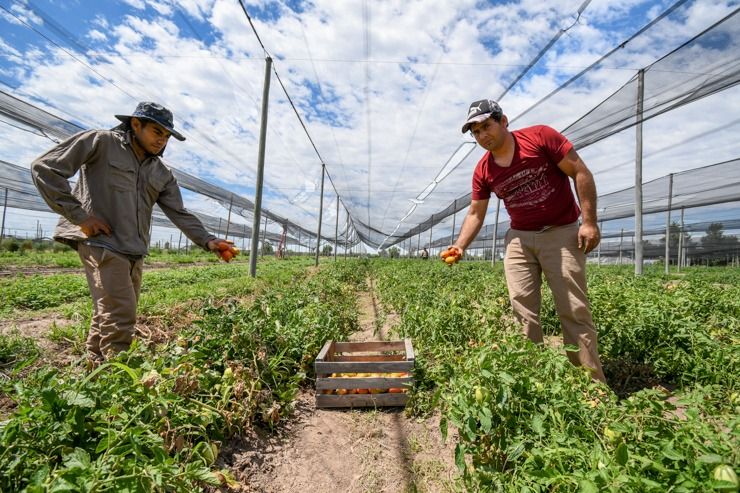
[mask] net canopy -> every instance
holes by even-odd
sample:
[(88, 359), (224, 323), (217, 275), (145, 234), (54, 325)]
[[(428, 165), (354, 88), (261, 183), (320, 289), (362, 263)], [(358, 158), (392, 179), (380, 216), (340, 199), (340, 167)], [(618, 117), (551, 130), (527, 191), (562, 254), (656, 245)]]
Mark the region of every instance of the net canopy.
[[(580, 150), (636, 125), (638, 121), (644, 121), (681, 107), (734, 86), (740, 81), (740, 10), (734, 11), (667, 55), (643, 68), (644, 104), (639, 118), (637, 109), (638, 93), (638, 76), (636, 75), (623, 86), (576, 121), (560, 131)], [(696, 207), (739, 200), (740, 188), (740, 165), (738, 159), (674, 175), (673, 207)], [(427, 231), (450, 216), (468, 208), (472, 193), (466, 193), (424, 219), (415, 226), (384, 240), (387, 245), (398, 243)], [(635, 193), (633, 187), (599, 197), (599, 217), (605, 220), (633, 216), (635, 212)], [(571, 80), (511, 121), (523, 124), (535, 124), (542, 115), (556, 113), (555, 107), (562, 106), (568, 87), (575, 87), (575, 91), (584, 90), (575, 84), (576, 78)], [(668, 177), (643, 184), (643, 213), (664, 211), (668, 209), (667, 190)], [(445, 246), (451, 243), (452, 237), (448, 235), (437, 239), (432, 246)], [(491, 234), (494, 227), (489, 225), (478, 235), (479, 242)], [(360, 222), (357, 227), (362, 234), (378, 234)], [(507, 220), (498, 227), (504, 231), (509, 228)], [(617, 50), (612, 57), (625, 55)], [(608, 63), (608, 57), (600, 61), (600, 65)]]
[[(459, 130), (470, 101), (497, 96), (513, 130), (542, 123), (564, 132), (597, 178), (599, 218), (607, 231), (634, 215), (634, 169), (638, 144), (634, 125), (643, 126), (644, 215), (660, 214), (668, 209), (667, 176), (673, 174), (672, 210), (717, 207), (738, 200), (735, 192), (740, 102), (740, 10), (733, 0), (637, 0), (633, 2), (558, 0), (551, 2), (478, 3), (472, 10), (464, 3), (442, 2), (431, 19), (415, 2), (364, 3), (361, 10), (341, 2), (324, 9), (323, 4), (282, 2), (246, 7), (253, 16), (250, 24), (237, 3), (213, 2), (193, 7), (190, 3), (142, 1), (113, 13), (106, 3), (67, 7), (77, 15), (69, 15), (55, 2), (40, 0), (3, 8), (0, 48), (0, 82), (11, 89), (0, 92), (0, 159), (23, 166), (55, 142), (86, 128), (111, 128), (113, 116), (143, 100), (157, 100), (174, 111), (176, 126), (188, 140), (168, 146), (166, 158), (183, 190), (188, 208), (198, 212), (210, 230), (249, 235), (253, 220), (262, 106), (267, 106), (263, 227), (273, 240), (286, 231), (288, 243), (316, 248), (317, 225), (324, 243), (408, 250), (446, 245), (458, 234), (470, 201), (471, 175), (484, 150)], [(497, 215), (493, 198), (474, 248), (505, 234), (509, 219), (504, 207)], [(3, 178), (11, 208), (34, 210), (43, 203), (8, 173)], [(496, 28), (503, 24), (518, 26), (516, 34)], [(96, 30), (102, 20), (117, 29)], [(273, 84), (265, 93), (265, 74)]]
[[(71, 123), (50, 113), (0, 91), (0, 112), (17, 122), (38, 130), (45, 137), (53, 136), (60, 141), (86, 129), (76, 124)], [(45, 212), (49, 209), (32, 182), (30, 169), (0, 160), (0, 186), (8, 189), (8, 207)], [(176, 168), (167, 163), (181, 188), (217, 201), (225, 209), (248, 220), (251, 225), (254, 217), (254, 203), (243, 197)], [(286, 231), (286, 244), (309, 246), (312, 240), (315, 246), (316, 232), (300, 226), (281, 216), (263, 209), (260, 215)], [(209, 231), (222, 235), (228, 232), (233, 236), (242, 237), (251, 237), (252, 226), (229, 227), (228, 223), (203, 213), (196, 213)], [(336, 241), (349, 246), (353, 245), (358, 241), (357, 237), (347, 239), (345, 231), (336, 237), (321, 234), (324, 241)], [(155, 208), (154, 225), (166, 227), (175, 227), (158, 208)], [(265, 238), (274, 242), (280, 242), (281, 235), (274, 232), (265, 232)]]

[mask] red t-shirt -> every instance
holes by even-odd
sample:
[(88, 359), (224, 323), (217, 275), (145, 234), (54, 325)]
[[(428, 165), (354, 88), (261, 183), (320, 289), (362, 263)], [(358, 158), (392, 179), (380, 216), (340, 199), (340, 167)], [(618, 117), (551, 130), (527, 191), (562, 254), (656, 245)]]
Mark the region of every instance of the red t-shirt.
[(511, 220), (511, 228), (521, 230), (539, 230), (543, 227), (570, 224), (578, 219), (580, 211), (570, 186), (569, 178), (557, 165), (573, 147), (566, 137), (550, 127), (539, 125), (512, 131), (515, 143), (514, 155), (510, 167), (497, 166), (488, 150), (477, 164), (473, 177), (472, 200), (488, 200), (492, 192), (503, 201)]

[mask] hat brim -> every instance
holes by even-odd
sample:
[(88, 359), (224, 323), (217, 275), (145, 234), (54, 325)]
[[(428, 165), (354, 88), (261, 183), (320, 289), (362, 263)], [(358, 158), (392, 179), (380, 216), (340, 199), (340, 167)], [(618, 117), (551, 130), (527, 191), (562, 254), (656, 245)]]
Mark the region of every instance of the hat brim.
[(154, 119), (140, 116), (126, 115), (114, 115), (118, 120), (125, 123), (129, 121), (133, 117), (143, 120), (151, 121), (158, 124), (170, 132), (173, 137), (180, 141), (185, 141), (186, 139), (183, 135), (178, 132), (171, 127), (164, 125), (160, 122)]
[(472, 124), (481, 122), (489, 118), (493, 115), (493, 112), (477, 115), (468, 119), (462, 127), (462, 133), (464, 134), (468, 132)]

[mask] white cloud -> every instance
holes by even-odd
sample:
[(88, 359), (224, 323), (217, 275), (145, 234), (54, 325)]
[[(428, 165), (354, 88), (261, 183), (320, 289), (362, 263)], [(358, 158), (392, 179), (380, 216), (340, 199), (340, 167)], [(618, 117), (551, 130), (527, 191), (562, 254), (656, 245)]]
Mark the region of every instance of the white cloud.
[[(557, 0), (544, 5), (538, 0), (483, 6), (476, 1), (370, 2), (365, 17), (360, 1), (319, 0), (303, 5), (304, 11), (296, 15), (283, 4), (249, 3), (247, 8), (280, 9), (275, 17), (253, 16), (253, 21), (335, 184), (357, 218), (371, 223), (389, 234), (410, 209), (409, 199), (416, 197), (431, 181), (465, 137), (458, 131), (470, 101), (498, 95), (560, 29), (571, 26), (582, 0)], [(107, 128), (116, 123), (111, 115), (132, 110), (138, 100), (158, 100), (174, 110), (176, 126), (188, 136), (186, 143), (171, 142), (166, 155), (168, 163), (252, 198), (256, 169), (265, 56), (237, 2), (205, 0), (125, 0), (132, 8), (128, 15), (115, 22), (103, 12), (88, 14), (94, 29), (80, 21), (78, 29), (110, 48), (92, 48), (104, 56), (84, 60), (114, 86), (62, 52), (36, 40), (36, 48), (20, 48), (0, 39), (0, 49), (20, 58), (14, 66), (22, 82), (19, 91), (51, 103), (50, 112), (75, 115), (86, 124)], [(513, 118), (603, 55), (668, 6), (668, 2), (593, 0), (580, 19), (501, 102), (506, 114)], [(635, 72), (728, 13), (730, 1), (695, 2), (681, 20), (661, 23), (642, 40), (619, 51), (607, 64), (515, 123), (515, 127), (543, 122), (562, 130), (632, 78)], [(274, 76), (271, 81), (266, 158), (266, 207), (313, 230), (317, 217), (321, 163)], [(702, 111), (685, 111), (693, 125), (674, 128), (676, 118), (660, 117), (646, 125), (646, 178), (715, 161), (714, 156), (736, 156), (739, 147), (721, 128), (688, 145), (692, 136), (714, 127), (717, 113), (730, 123), (739, 110), (724, 97), (712, 97), (690, 106)], [(609, 166), (634, 160), (634, 132), (630, 130), (583, 150), (584, 158), (597, 174), (601, 193), (631, 185), (631, 165)], [(482, 152), (476, 149), (403, 223), (411, 226), (469, 191), (471, 172)], [(26, 162), (50, 143), (32, 140), (20, 147), (0, 141), (0, 158), (16, 157)], [(201, 41), (180, 21), (183, 15), (196, 24), (209, 23)], [(650, 12), (642, 20), (629, 18), (637, 7)]]

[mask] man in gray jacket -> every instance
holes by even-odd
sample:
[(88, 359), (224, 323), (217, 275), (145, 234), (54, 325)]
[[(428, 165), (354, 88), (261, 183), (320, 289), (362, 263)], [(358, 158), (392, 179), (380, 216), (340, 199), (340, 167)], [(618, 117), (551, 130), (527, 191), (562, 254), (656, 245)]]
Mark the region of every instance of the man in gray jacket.
[[(99, 360), (129, 348), (135, 332), (136, 312), (141, 283), (144, 256), (148, 253), (153, 208), (156, 203), (173, 223), (196, 244), (218, 254), (226, 242), (208, 233), (199, 220), (184, 207), (179, 187), (171, 171), (163, 164), (161, 157), (171, 135), (182, 142), (185, 138), (173, 128), (173, 113), (157, 103), (141, 102), (132, 115), (115, 115), (123, 123), (111, 130), (92, 130), (79, 133), (59, 144), (35, 160), (31, 167), (34, 183), (49, 206), (62, 216), (54, 233), (55, 240), (68, 244), (77, 250), (84, 266), (93, 302), (93, 317), (86, 345), (92, 359)], [(79, 171), (79, 178), (73, 191), (68, 180)]]

